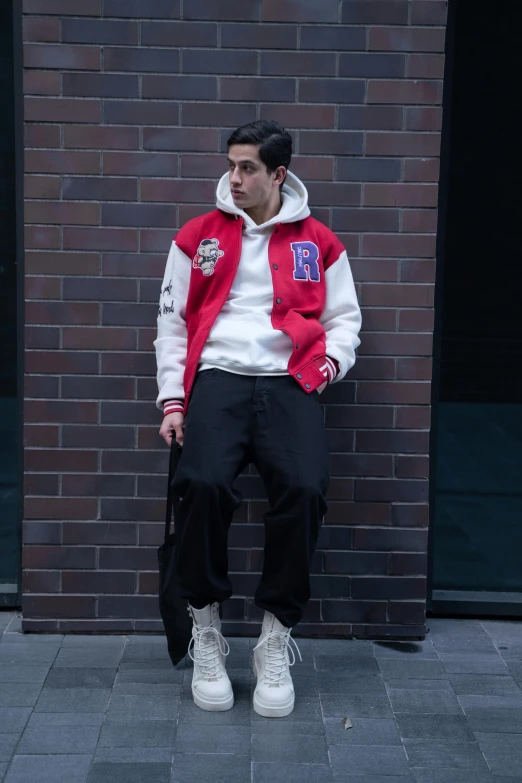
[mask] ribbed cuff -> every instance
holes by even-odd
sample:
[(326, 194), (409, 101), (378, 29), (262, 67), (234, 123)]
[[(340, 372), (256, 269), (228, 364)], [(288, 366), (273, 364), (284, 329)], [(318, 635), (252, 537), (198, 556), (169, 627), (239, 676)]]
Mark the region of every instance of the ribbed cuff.
[(325, 379), (330, 383), (335, 379), (339, 371), (339, 366), (336, 360), (329, 358), (331, 357), (325, 356), (325, 364), (322, 369)]
[(178, 400), (168, 400), (164, 402), (163, 413), (164, 417), (170, 414), (175, 412), (179, 412), (183, 413), (184, 406), (182, 402)]

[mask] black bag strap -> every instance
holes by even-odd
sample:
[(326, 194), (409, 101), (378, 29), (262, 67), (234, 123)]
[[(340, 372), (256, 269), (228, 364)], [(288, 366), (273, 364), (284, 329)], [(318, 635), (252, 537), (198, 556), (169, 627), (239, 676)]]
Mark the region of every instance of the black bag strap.
[(169, 463), (168, 483), (166, 509), (165, 529), (164, 538), (165, 544), (167, 544), (170, 533), (170, 527), (172, 519), (172, 515), (174, 507), (177, 503), (174, 497), (173, 486), (173, 481), (175, 473), (181, 454), (181, 449), (178, 445), (173, 434), (171, 445)]

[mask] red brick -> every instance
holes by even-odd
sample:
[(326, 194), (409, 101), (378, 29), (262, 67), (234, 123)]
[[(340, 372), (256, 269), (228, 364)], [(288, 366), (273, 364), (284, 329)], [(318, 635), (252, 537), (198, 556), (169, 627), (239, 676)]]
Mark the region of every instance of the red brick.
[(49, 71), (33, 71), (24, 71), (23, 85), (24, 95), (60, 95), (60, 74)]
[(23, 21), (23, 41), (33, 41), (52, 42), (59, 41), (60, 35), (60, 20), (57, 18), (35, 17), (24, 16)]
[(167, 129), (153, 129), (145, 128), (143, 131), (143, 147), (148, 150), (171, 151), (218, 151), (218, 133), (216, 129), (171, 128)]
[(96, 123), (101, 122), (101, 100), (81, 100), (73, 98), (49, 98), (27, 97), (24, 102), (25, 112), (25, 121), (48, 122), (73, 122)]
[[(329, 79), (319, 79), (305, 78), (299, 80), (299, 101), (309, 103), (344, 103), (361, 104), (365, 102), (366, 84), (364, 80), (360, 79), (341, 79), (337, 77)], [(293, 100), (293, 96), (289, 96), (288, 100)]]
[(292, 0), (264, 0), (262, 7), (261, 21), (270, 22), (294, 22), (298, 23), (317, 22), (321, 23), (338, 22), (338, 4), (337, 0), (324, 0), (320, 3), (315, 2), (315, 0), (301, 0), (297, 3)]
[(136, 349), (136, 332), (134, 329), (116, 328), (106, 328), (100, 329), (96, 327), (92, 328), (84, 327), (64, 327), (62, 333), (63, 349), (70, 349), (97, 350), (129, 350), (131, 351)]
[(365, 206), (380, 207), (401, 207), (405, 206), (428, 207), (437, 207), (438, 187), (436, 184), (400, 184), (366, 184), (364, 187), (364, 196), (363, 203)]
[(144, 179), (141, 180), (141, 201), (162, 202), (213, 202), (215, 187), (213, 182), (199, 181), (188, 182), (183, 180), (174, 180)]
[(403, 104), (440, 104), (442, 100), (442, 83), (434, 81), (418, 81), (396, 80), (390, 79), (388, 80), (370, 80), (368, 83), (368, 103)]
[(407, 356), (411, 355), (420, 356), (431, 356), (431, 335), (427, 334), (383, 333), (368, 333), (365, 337), (360, 349), (360, 355), (375, 355), (382, 356), (387, 355), (394, 356)]
[(389, 553), (388, 560), (389, 560), (388, 571), (389, 575), (418, 575), (422, 576), (426, 573), (427, 565), (427, 553)]
[(59, 199), (61, 190), (61, 181), (59, 177), (47, 176), (24, 176), (24, 194), (27, 199)]
[[(24, 511), (26, 519), (95, 519), (97, 510), (97, 502), (96, 498), (82, 499), (54, 497), (56, 498), (45, 498), (45, 502), (38, 498), (25, 498)], [(63, 563), (67, 562), (67, 567), (74, 567), (73, 558), (69, 558)], [(24, 555), (27, 560), (28, 549), (26, 546)], [(63, 552), (65, 557), (68, 552)]]
[(24, 233), (24, 243), (26, 249), (54, 249), (60, 247), (60, 231), (58, 227), (30, 226), (26, 226)]
[(236, 128), (235, 127), (252, 122), (256, 119), (256, 107), (252, 104), (242, 104), (220, 103), (212, 106), (211, 113), (207, 104), (203, 103), (187, 103), (182, 105), (181, 118), (182, 116), (182, 124), (186, 126), (207, 126), (214, 127), (219, 126)]
[(317, 105), (311, 113), (310, 107), (297, 104), (290, 105), (276, 104), (265, 104), (261, 106), (261, 113), (260, 118), (268, 120), (272, 119), (277, 121), (287, 128), (294, 128), (298, 129), (305, 128), (334, 128), (335, 124), (335, 105)]
[(260, 74), (267, 75), (303, 76), (307, 75), (316, 76), (336, 76), (336, 57), (334, 53), (312, 52), (262, 52), (261, 57)]
[[(350, 258), (350, 264), (355, 282), (395, 282), (398, 277), (399, 262), (395, 260), (385, 259), (366, 259)], [(395, 329), (395, 324), (390, 328)]]
[(441, 28), (417, 28), (404, 26), (395, 28), (385, 27), (370, 27), (369, 42), (369, 50), (408, 52), (443, 52), (445, 43), (445, 30)]
[(342, 7), (342, 24), (373, 24), (378, 20), (380, 24), (401, 25), (408, 23), (408, 9), (409, 3), (405, 0), (343, 0)]
[(43, 324), (47, 323), (54, 324), (99, 324), (99, 305), (96, 303), (80, 303), (56, 302), (52, 303), (48, 302), (32, 302), (26, 304), (26, 322), (30, 323)]
[(353, 183), (333, 183), (310, 183), (308, 187), (311, 203), (315, 205), (326, 205), (330, 206), (339, 205), (359, 205), (361, 200), (361, 185)]
[(442, 26), (446, 24), (447, 10), (447, 2), (444, 0), (414, 0), (411, 4), (411, 25), (440, 25)]
[(98, 419), (98, 404), (94, 402), (41, 401), (26, 401), (24, 405), (24, 417), (26, 422), (55, 422), (60, 424), (68, 422), (81, 423), (97, 423)]
[(62, 22), (62, 40), (65, 42), (97, 44), (134, 45), (138, 44), (138, 23), (133, 21), (115, 21), (104, 19), (89, 20), (65, 19)]
[(405, 331), (426, 331), (430, 332), (433, 330), (434, 318), (434, 311), (426, 309), (423, 310), (408, 309), (399, 311), (399, 329)]
[(136, 229), (126, 228), (73, 228), (66, 227), (63, 231), (63, 245), (65, 250), (100, 250), (137, 251), (138, 247), (138, 238)]
[(185, 49), (183, 53), (182, 67), (183, 73), (220, 74), (228, 75), (233, 74), (243, 75), (256, 74), (258, 69), (258, 59), (257, 52), (249, 50), (237, 50), (232, 51), (223, 49), (197, 50)]
[(333, 231), (348, 231), (353, 232), (382, 231), (387, 232), (399, 230), (400, 210), (383, 209), (357, 208), (359, 209), (334, 209), (332, 224)]
[(295, 99), (296, 85), (295, 79), (275, 77), (271, 78), (237, 77), (221, 77), (221, 99), (231, 101), (256, 101), (265, 102), (272, 101), (291, 102)]
[(303, 156), (292, 158), (291, 169), (296, 175), (302, 179), (309, 180), (332, 180), (334, 171), (334, 158), (330, 157), (322, 157)]
[(25, 277), (25, 299), (59, 299), (61, 292), (61, 282), (59, 278), (43, 277)]
[[(429, 507), (426, 503), (422, 504), (410, 504), (404, 505), (397, 503), (392, 506), (392, 525), (398, 527), (422, 527), (427, 528), (429, 523)], [(403, 535), (411, 535), (411, 531), (404, 531)], [(419, 531), (416, 536), (423, 534), (425, 531)], [(425, 551), (424, 547), (421, 551)]]
[(32, 450), (30, 449), (25, 451), (25, 469), (28, 471), (48, 471), (67, 472), (88, 471), (95, 472), (97, 469), (98, 455), (95, 451), (48, 449), (40, 449)]
[(24, 48), (24, 68), (38, 68), (68, 70), (100, 70), (101, 64), (101, 51), (100, 47), (76, 46), (71, 46), (64, 44), (50, 45), (25, 43)]
[(138, 128), (69, 125), (64, 127), (64, 146), (67, 148), (108, 150), (106, 149), (126, 150), (138, 149), (139, 145), (139, 132)]
[[(32, 376), (26, 375), (24, 381), (24, 395), (26, 399), (57, 399), (59, 396), (59, 378), (52, 376), (44, 377), (40, 376)], [(31, 493), (34, 494), (39, 494), (41, 493)], [(57, 493), (49, 493), (52, 494), (59, 494)], [(50, 494), (44, 492), (43, 494)]]
[(115, 153), (105, 152), (103, 156), (103, 170), (105, 175), (166, 176), (178, 176), (178, 155), (172, 154), (156, 154), (140, 152), (133, 153), (113, 152)]
[(205, 0), (192, 0), (184, 10), (184, 19), (209, 20), (215, 19), (219, 21), (226, 21), (230, 20), (239, 21), (258, 21), (259, 17), (259, 0), (249, 0), (245, 3), (244, 0), (214, 0), (210, 4)]
[(140, 229), (140, 251), (145, 253), (154, 252), (158, 252), (168, 254), (173, 238), (173, 231), (156, 229), (152, 230), (144, 229)]
[[(62, 428), (62, 446), (66, 448), (134, 448), (135, 430), (127, 427), (115, 427), (96, 425), (69, 425)], [(77, 534), (68, 541), (66, 534), (68, 530), (64, 529), (64, 543), (94, 543), (94, 538), (89, 538), (89, 533), (84, 533), (83, 538)], [(123, 534), (130, 531), (134, 526), (117, 525), (118, 530)], [(101, 526), (105, 541), (108, 536), (107, 525)], [(136, 540), (125, 539), (128, 544), (136, 543)], [(107, 543), (124, 543), (118, 540), (113, 540)]]
[[(403, 111), (402, 107), (390, 106), (339, 106), (339, 121), (338, 128), (352, 130), (360, 129), (379, 130), (401, 130), (403, 126)], [(352, 161), (345, 161), (346, 164)]]
[(406, 66), (406, 78), (434, 79), (443, 79), (444, 75), (444, 55), (432, 54), (421, 54), (423, 55), (409, 54)]
[(62, 75), (62, 89), (65, 96), (95, 97), (97, 96), (107, 98), (111, 97), (132, 98), (137, 98), (139, 94), (138, 76), (133, 74), (125, 74), (71, 73), (67, 72)]
[(43, 14), (63, 16), (67, 15), (80, 16), (99, 16), (101, 13), (101, 0), (23, 0), (23, 14), (33, 14), (38, 13)]
[(200, 155), (190, 154), (183, 154), (181, 157), (181, 175), (183, 178), (188, 177), (220, 177), (226, 172), (226, 162), (223, 155), (199, 154)]
[[(432, 374), (432, 363), (431, 358), (419, 358), (411, 359), (399, 358), (397, 362), (397, 380), (431, 380)], [(429, 335), (429, 343), (430, 349), (427, 353), (431, 354), (431, 335)], [(417, 339), (422, 335), (414, 335)]]
[(139, 19), (144, 18), (178, 19), (180, 15), (180, 0), (155, 0), (153, 4), (148, 0), (104, 0), (104, 17), (134, 17)]
[(23, 606), (24, 616), (35, 618), (40, 618), (73, 617), (94, 618), (96, 610), (96, 598), (93, 596), (80, 596), (74, 595), (70, 596), (60, 595), (49, 596), (31, 595), (27, 594), (23, 600)]
[(22, 580), (24, 592), (45, 593), (57, 593), (61, 592), (61, 572), (57, 570), (53, 571), (31, 571), (25, 570), (22, 575)]
[(72, 199), (93, 200), (97, 202), (102, 201), (136, 201), (138, 192), (137, 183), (137, 179), (125, 178), (89, 177), (85, 178), (81, 177), (64, 177), (62, 181), (62, 195), (65, 200)]
[(326, 426), (338, 428), (346, 427), (353, 429), (356, 427), (379, 428), (386, 427), (393, 427), (394, 413), (393, 408), (389, 406), (384, 406), (340, 405), (330, 406), (326, 408)]
[(297, 45), (297, 26), (280, 24), (276, 25), (264, 24), (234, 23), (230, 24), (222, 24), (221, 35), (221, 46), (229, 48), (272, 49), (295, 49)]
[(180, 226), (192, 219), (208, 212), (212, 209), (213, 205), (209, 203), (207, 204), (180, 205), (179, 210), (179, 224)]
[(431, 307), (433, 303), (434, 288), (432, 285), (380, 284), (365, 284), (361, 286), (360, 297), (361, 304), (368, 305), (391, 307)]
[(116, 594), (135, 593), (135, 586), (136, 576), (135, 572), (121, 572), (101, 571), (97, 572), (67, 571), (62, 571), (62, 591), (76, 594), (87, 593)]
[(404, 232), (419, 233), (435, 233), (437, 229), (437, 212), (434, 210), (425, 209), (421, 210), (403, 210), (403, 217), (402, 228)]
[(124, 47), (114, 48), (104, 47), (104, 71), (130, 71), (139, 73), (154, 72), (177, 73), (180, 69), (180, 59), (179, 52), (171, 49), (153, 49), (149, 47), (138, 48)]
[(396, 410), (396, 420), (395, 425), (398, 429), (402, 428), (406, 429), (417, 428), (422, 428), (427, 429), (430, 427), (431, 417), (431, 411), (429, 407), (423, 406), (425, 407), (398, 407)]
[(374, 308), (366, 306), (364, 309), (365, 330), (374, 331), (388, 331), (396, 329), (397, 311), (390, 309), (384, 309), (381, 307)]
[[(356, 380), (360, 379), (369, 380), (394, 380), (396, 375), (395, 363), (395, 359), (385, 358), (380, 357), (376, 358), (361, 355), (356, 362), (357, 367), (354, 367), (350, 372), (350, 380)], [(367, 338), (374, 335), (365, 335), (365, 344)]]
[(440, 149), (440, 134), (436, 133), (400, 133), (368, 132), (366, 136), (366, 155), (407, 156), (438, 157)]
[(338, 24), (334, 26), (315, 25), (305, 26), (301, 26), (301, 34), (300, 47), (306, 50), (345, 51), (364, 51), (366, 48), (366, 29), (362, 27), (345, 27)]
[(440, 167), (438, 158), (432, 158), (430, 159), (410, 159), (404, 161), (404, 180), (414, 182), (439, 182), (439, 171)]
[(65, 398), (78, 399), (87, 399), (132, 400), (136, 397), (135, 383), (134, 379), (124, 378), (104, 377), (98, 378), (90, 376), (88, 384), (85, 383), (85, 379), (81, 377), (76, 377), (66, 376), (62, 378), (61, 396)]
[(363, 148), (363, 133), (359, 132), (333, 131), (301, 131), (299, 141), (299, 153), (337, 154), (341, 155), (350, 154), (362, 154)]
[(86, 275), (98, 274), (100, 265), (98, 254), (88, 253), (74, 253), (54, 252), (50, 253), (42, 252), (26, 252), (25, 257), (25, 270), (27, 274)]
[[(213, 23), (199, 24), (185, 21), (179, 22), (164, 21), (160, 22), (153, 22), (141, 21), (141, 45), (145, 47), (157, 46), (178, 47), (200, 47), (211, 48), (217, 46), (217, 24)], [(223, 46), (229, 45), (222, 42)]]
[[(390, 479), (357, 479), (356, 483), (355, 496), (356, 500), (379, 500), (383, 502), (390, 501), (416, 502), (427, 501), (428, 497), (428, 482), (420, 480)], [(396, 543), (392, 548), (398, 546)]]
[(96, 152), (76, 152), (57, 150), (58, 151), (44, 150), (26, 150), (25, 155), (25, 171), (39, 173), (100, 174), (100, 154)]
[(430, 401), (431, 387), (429, 382), (407, 382), (377, 381), (360, 381), (358, 384), (357, 397), (357, 401), (361, 403), (376, 403), (381, 404), (385, 403), (398, 404), (420, 404), (429, 405)]
[(344, 77), (381, 78), (405, 77), (405, 72), (406, 60), (405, 55), (400, 54), (374, 53), (350, 53), (340, 54), (339, 65), (339, 76)]
[(99, 204), (75, 203), (70, 202), (50, 201), (43, 202), (37, 201), (25, 201), (25, 220), (30, 223), (41, 222), (48, 224), (52, 224), (65, 225), (69, 224), (76, 225), (97, 225), (100, 220), (100, 209)]
[(362, 255), (376, 257), (413, 257), (417, 258), (428, 257), (433, 257), (435, 254), (436, 237), (432, 235), (413, 235), (399, 234), (395, 235), (373, 234), (375, 235), (367, 234), (363, 237), (363, 246)]
[[(145, 74), (142, 79), (142, 97), (157, 99), (166, 98), (172, 100), (217, 100), (217, 78), (213, 76), (185, 75), (149, 75)], [(118, 105), (114, 105), (114, 117), (118, 115)], [(141, 104), (145, 111), (151, 104)], [(226, 96), (222, 94), (221, 98), (226, 100)]]
[(393, 467), (393, 460), (391, 455), (372, 455), (350, 454), (331, 454), (331, 476), (365, 476), (386, 477), (392, 475)]
[(135, 352), (131, 353), (104, 353), (102, 356), (102, 373), (121, 376), (129, 375), (131, 376), (146, 375), (150, 376), (155, 374), (155, 357), (151, 353), (145, 354)]
[(103, 325), (111, 325), (149, 326), (156, 320), (157, 310), (157, 305), (145, 304), (126, 304), (112, 303), (103, 305), (103, 312), (102, 321)]
[(106, 276), (126, 277), (145, 277), (158, 278), (162, 279), (165, 271), (165, 255), (168, 251), (168, 245), (162, 255), (146, 255), (145, 253), (133, 254), (116, 253), (110, 254), (104, 254), (102, 258), (102, 274)]
[(427, 131), (434, 130), (440, 130), (442, 126), (442, 109), (433, 107), (414, 108), (410, 107), (406, 109), (406, 119), (405, 126), (407, 130)]
[(392, 454), (401, 453), (408, 453), (421, 454), (426, 453), (429, 447), (429, 432), (404, 432), (393, 430), (383, 431), (375, 430), (373, 431), (360, 431), (356, 433), (356, 442), (358, 451), (367, 452), (384, 452)]
[(31, 147), (38, 147), (55, 148), (60, 147), (61, 143), (60, 138), (60, 126), (56, 125), (30, 125), (26, 124), (24, 128), (24, 136), (26, 148)]
[(85, 278), (71, 277), (63, 280), (63, 299), (103, 301), (137, 301), (137, 281), (128, 279), (111, 279), (104, 277)]
[(146, 351), (153, 350), (153, 343), (156, 337), (156, 329), (152, 328), (148, 329), (144, 328), (139, 330), (138, 337), (138, 350)]
[(24, 330), (24, 344), (26, 348), (47, 348), (56, 349), (60, 347), (60, 329), (54, 327), (32, 326), (26, 326)]
[(106, 203), (102, 205), (102, 225), (109, 226), (154, 226), (163, 227), (174, 226), (176, 222), (176, 207), (170, 204), (147, 204), (143, 203), (131, 204)]
[(43, 425), (39, 424), (33, 425), (27, 423), (24, 427), (24, 447), (56, 447), (59, 445), (60, 431), (58, 426)]
[(435, 259), (429, 260), (421, 259), (423, 260), (402, 260), (400, 263), (400, 282), (431, 283), (435, 283), (436, 265)]

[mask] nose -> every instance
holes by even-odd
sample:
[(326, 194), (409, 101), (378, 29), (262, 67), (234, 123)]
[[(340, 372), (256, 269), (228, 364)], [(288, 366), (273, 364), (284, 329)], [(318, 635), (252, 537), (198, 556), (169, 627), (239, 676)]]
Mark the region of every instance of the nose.
[(230, 171), (230, 184), (233, 185), (241, 185), (241, 180), (239, 167), (237, 167)]

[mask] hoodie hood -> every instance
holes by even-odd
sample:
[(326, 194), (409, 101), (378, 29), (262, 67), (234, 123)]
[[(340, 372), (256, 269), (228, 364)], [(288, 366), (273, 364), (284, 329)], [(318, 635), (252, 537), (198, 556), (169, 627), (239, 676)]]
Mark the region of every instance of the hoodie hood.
[(308, 205), (308, 192), (303, 183), (288, 170), (282, 190), (282, 206), (280, 212), (264, 224), (258, 226), (248, 214), (234, 204), (230, 189), (228, 173), (224, 174), (220, 180), (217, 189), (217, 208), (225, 212), (241, 216), (249, 228), (259, 229), (280, 223), (291, 223), (305, 219), (311, 214)]

